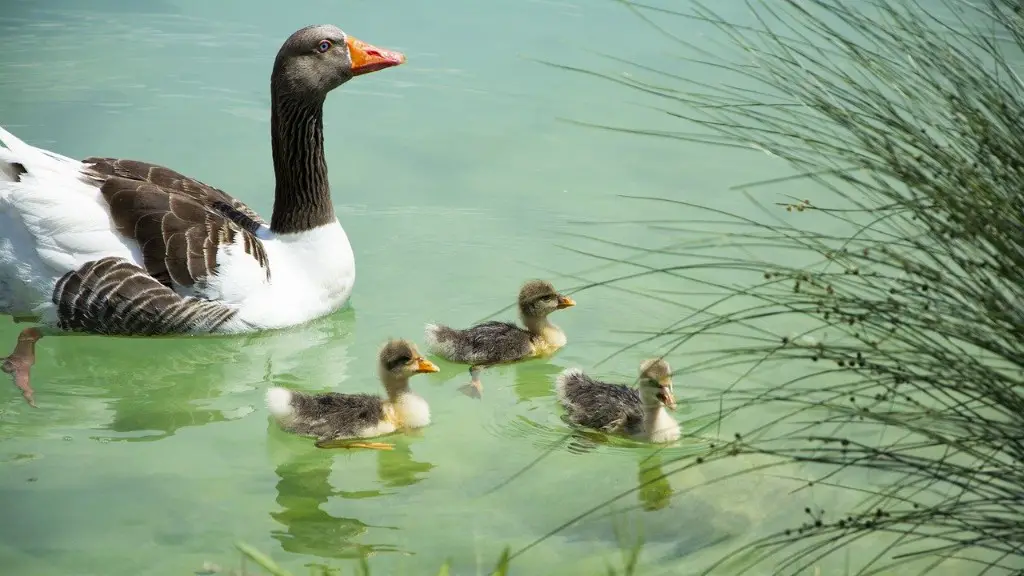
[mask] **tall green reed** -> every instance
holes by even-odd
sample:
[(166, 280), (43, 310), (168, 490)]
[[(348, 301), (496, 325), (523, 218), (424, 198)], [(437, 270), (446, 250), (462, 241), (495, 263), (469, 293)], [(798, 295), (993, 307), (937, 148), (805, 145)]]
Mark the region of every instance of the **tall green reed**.
[[(654, 98), (671, 128), (599, 127), (634, 134), (760, 151), (786, 162), (796, 174), (760, 184), (814, 183), (808, 197), (787, 199), (759, 218), (669, 198), (642, 198), (659, 217), (641, 226), (672, 238), (665, 246), (610, 240), (604, 235), (580, 233), (581, 240), (637, 253), (629, 258), (607, 256), (605, 250), (577, 249), (614, 265), (612, 274), (593, 286), (616, 286), (643, 275), (671, 280), (671, 287), (649, 296), (684, 301), (700, 290), (702, 303), (662, 329), (646, 333), (629, 347), (659, 348), (690, 361), (676, 375), (739, 372), (737, 380), (707, 399), (736, 433), (715, 443), (708, 455), (665, 464), (666, 475), (729, 460), (754, 462), (730, 476), (777, 472), (802, 477), (804, 486), (830, 487), (858, 496), (825, 513), (807, 508), (805, 522), (751, 541), (706, 570), (770, 570), (777, 574), (805, 574), (836, 553), (858, 546), (862, 552), (841, 562), (848, 573), (888, 573), (912, 566), (924, 574), (941, 563), (958, 562), (958, 573), (1024, 574), (1024, 109), (1020, 71), (1024, 49), (1024, 23), (1018, 1), (908, 0), (751, 0), (752, 24), (730, 23), (702, 4), (688, 11), (624, 2), (667, 40), (688, 63), (707, 66), (735, 80), (701, 85), (669, 68), (678, 61), (630, 63), (630, 76), (551, 65), (604, 78)], [(673, 17), (714, 27), (726, 42), (698, 45), (670, 31)], [(755, 204), (755, 185), (743, 190)]]

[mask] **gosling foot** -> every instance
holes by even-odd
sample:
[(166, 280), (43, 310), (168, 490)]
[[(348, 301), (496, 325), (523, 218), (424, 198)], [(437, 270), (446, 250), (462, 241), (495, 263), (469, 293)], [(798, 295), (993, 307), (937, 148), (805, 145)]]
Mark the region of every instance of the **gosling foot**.
[(469, 368), (471, 379), (470, 383), (459, 388), (460, 392), (472, 398), (478, 399), (482, 399), (482, 390), (483, 386), (480, 380), (480, 373), (488, 366), (484, 365), (474, 365)]
[(0, 368), (4, 372), (12, 375), (14, 384), (22, 391), (22, 395), (30, 406), (37, 407), (34, 401), (34, 392), (30, 384), (30, 370), (35, 362), (34, 345), (43, 335), (38, 328), (27, 328), (20, 333), (14, 351), (7, 357), (0, 360)]
[(458, 388), (460, 392), (471, 398), (478, 399), (482, 399), (482, 384), (478, 379)]

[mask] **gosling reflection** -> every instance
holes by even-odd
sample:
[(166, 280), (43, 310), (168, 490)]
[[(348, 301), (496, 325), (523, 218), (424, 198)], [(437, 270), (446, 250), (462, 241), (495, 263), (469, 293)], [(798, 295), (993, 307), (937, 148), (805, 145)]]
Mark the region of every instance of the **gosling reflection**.
[(563, 368), (546, 361), (535, 361), (515, 365), (515, 373), (514, 388), (516, 395), (520, 401), (529, 401), (535, 399), (555, 396), (551, 383)]
[(432, 463), (413, 461), (410, 445), (406, 444), (396, 444), (394, 450), (378, 452), (377, 469), (378, 477), (384, 486), (390, 488), (395, 488), (411, 486), (420, 482), (426, 478), (426, 474), (435, 467)]
[(661, 451), (656, 451), (641, 457), (638, 463), (638, 490), (637, 495), (643, 509), (647, 511), (653, 511), (660, 510), (668, 506), (674, 493), (672, 486), (664, 472)]
[(580, 428), (575, 425), (567, 414), (563, 414), (559, 416), (563, 423), (570, 427), (570, 431), (566, 444), (566, 448), (569, 452), (580, 455), (591, 453), (601, 445), (609, 443), (609, 435), (597, 431), (584, 428)]
[[(554, 392), (551, 386), (555, 376), (561, 372), (562, 368), (545, 359), (536, 359), (505, 366), (501, 366), (490, 369), (492, 376), (503, 376), (508, 368), (513, 369), (513, 389), (519, 401), (523, 402), (553, 396)], [(430, 375), (429, 381), (432, 386), (441, 388), (449, 386), (454, 382), (462, 378), (464, 373), (459, 369), (458, 365), (441, 359), (436, 362), (441, 372)], [(456, 388), (460, 392), (476, 399), (482, 399), (482, 389), (478, 389), (470, 383)]]
[[(334, 516), (324, 510), (330, 498), (339, 497), (351, 503), (346, 509), (360, 506), (357, 501), (389, 496), (401, 488), (418, 484), (435, 465), (414, 460), (408, 438), (395, 443), (393, 450), (343, 452), (313, 448), (295, 450), (289, 441), (288, 460), (275, 467), (279, 480), (276, 487), (278, 494), (276, 502), (282, 509), (269, 515), (284, 528), (272, 531), (271, 536), (281, 543), (282, 549), (292, 553), (317, 556), (326, 559), (351, 559), (368, 558), (374, 554), (404, 552), (378, 532), (371, 533), (371, 529), (377, 530), (398, 531), (397, 527), (372, 525), (355, 518)], [(351, 475), (369, 457), (375, 457), (379, 488), (367, 490), (339, 490), (332, 487), (330, 480), (333, 463), (340, 462)], [(342, 475), (344, 482), (352, 476)], [(372, 541), (362, 541), (371, 536)]]

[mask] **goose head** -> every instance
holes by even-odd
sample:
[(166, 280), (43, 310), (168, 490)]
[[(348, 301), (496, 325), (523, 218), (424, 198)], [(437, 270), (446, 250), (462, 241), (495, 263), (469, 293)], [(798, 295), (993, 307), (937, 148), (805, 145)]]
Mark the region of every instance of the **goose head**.
[(331, 91), (354, 77), (402, 64), (407, 59), (402, 53), (379, 48), (351, 36), (334, 25), (316, 25), (303, 28), (293, 33), (282, 45), (275, 60), (272, 78), (277, 93), (322, 100)]
[(673, 390), (673, 384), (671, 376), (671, 368), (665, 359), (646, 359), (640, 366), (640, 375), (639, 386), (642, 400), (645, 406), (657, 406), (662, 405), (674, 411), (676, 406)]

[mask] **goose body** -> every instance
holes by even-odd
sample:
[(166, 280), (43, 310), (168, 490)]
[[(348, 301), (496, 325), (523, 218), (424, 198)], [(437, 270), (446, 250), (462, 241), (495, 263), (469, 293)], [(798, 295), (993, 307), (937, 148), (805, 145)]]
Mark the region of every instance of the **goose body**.
[(111, 334), (144, 335), (171, 333), (231, 333), (280, 328), (303, 323), (337, 310), (349, 299), (355, 279), (354, 255), (347, 236), (337, 219), (307, 231), (275, 234), (265, 221), (241, 202), (216, 189), (160, 166), (129, 160), (95, 158), (79, 161), (30, 146), (0, 127), (0, 197), (0, 313), (62, 329)]
[(319, 25), (296, 30), (283, 44), (276, 57), (271, 78), (271, 136), (275, 180), (274, 211), (269, 222), (229, 194), (163, 166), (134, 160), (94, 157), (80, 161), (29, 145), (0, 127), (0, 305), (0, 313), (43, 325), (22, 330), (13, 354), (0, 360), (0, 369), (11, 374), (30, 405), (34, 404), (29, 378), (36, 341), (46, 333), (78, 332), (129, 336), (249, 332), (295, 326), (336, 311), (349, 300), (356, 276), (352, 247), (334, 212), (324, 153), (323, 105), (328, 93), (356, 76), (402, 64), (404, 55), (377, 48), (347, 35), (335, 26)]
[(656, 443), (672, 442), (678, 439), (681, 433), (678, 424), (667, 411), (666, 407), (674, 409), (675, 405), (668, 365), (662, 361), (649, 361), (642, 368), (640, 383), (638, 388), (596, 380), (575, 367), (565, 370), (555, 380), (555, 390), (559, 401), (565, 409), (568, 420), (574, 425)]

